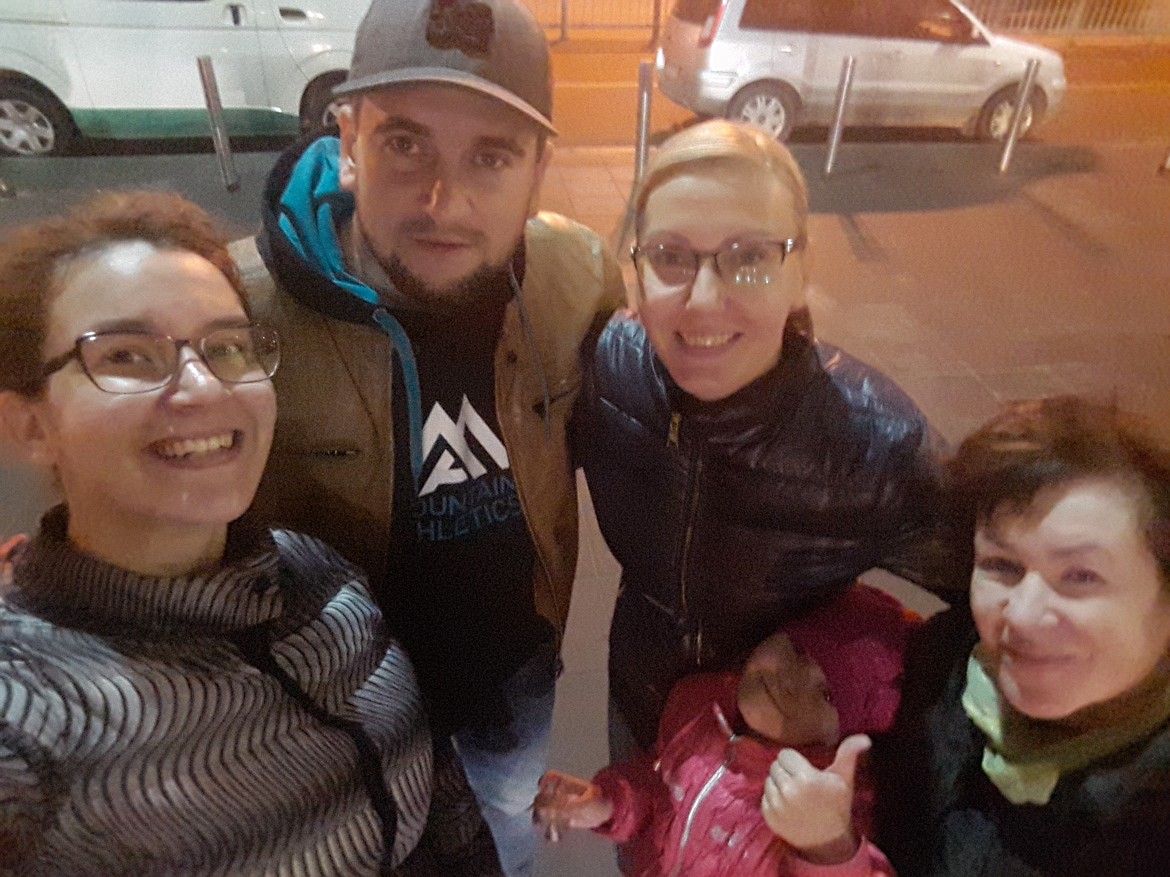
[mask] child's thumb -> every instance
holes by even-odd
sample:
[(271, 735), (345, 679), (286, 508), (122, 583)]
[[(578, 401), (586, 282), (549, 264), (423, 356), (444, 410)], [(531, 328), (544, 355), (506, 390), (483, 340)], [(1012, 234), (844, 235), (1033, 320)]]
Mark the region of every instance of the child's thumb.
[(852, 787), (856, 770), (858, 759), (872, 747), (872, 741), (866, 734), (854, 734), (844, 739), (838, 747), (833, 763), (829, 766), (828, 770), (838, 775)]

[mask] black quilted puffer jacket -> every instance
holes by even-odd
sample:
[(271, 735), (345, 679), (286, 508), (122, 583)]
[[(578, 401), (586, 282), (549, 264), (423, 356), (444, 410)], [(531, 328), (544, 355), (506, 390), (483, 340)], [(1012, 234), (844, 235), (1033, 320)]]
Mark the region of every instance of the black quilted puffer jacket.
[(967, 679), (967, 661), (978, 636), (967, 605), (960, 604), (934, 617), (913, 636), (907, 654), (902, 704), (891, 736), (877, 739), (870, 759), (876, 781), (877, 842), (903, 877), (1164, 877), (1170, 873), (1170, 725), (1166, 722), (1146, 736), (1077, 770), (1062, 775), (1045, 805), (1012, 805), (981, 771), (986, 738), (969, 720), (961, 702)]
[(672, 684), (690, 672), (733, 668), (785, 619), (833, 598), (865, 571), (877, 566), (937, 590), (961, 588), (942, 535), (936, 437), (913, 402), (888, 378), (839, 350), (813, 340), (806, 311), (789, 318), (781, 361), (773, 370), (724, 400), (705, 404), (679, 390), (653, 352), (640, 324), (627, 313), (617, 314), (602, 333), (576, 412), (574, 439), (578, 462), (584, 467), (602, 533), (624, 570), (610, 635), (610, 690), (643, 747), (653, 745), (658, 718)]

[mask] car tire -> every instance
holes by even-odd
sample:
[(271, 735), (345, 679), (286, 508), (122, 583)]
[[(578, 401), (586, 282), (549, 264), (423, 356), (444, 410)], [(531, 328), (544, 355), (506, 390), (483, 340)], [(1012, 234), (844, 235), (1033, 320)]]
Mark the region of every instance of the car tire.
[(332, 93), (333, 89), (346, 79), (345, 71), (333, 71), (315, 78), (305, 90), (301, 103), (300, 122), (302, 132), (315, 135), (337, 132), (336, 111), (337, 104)]
[(78, 132), (68, 112), (53, 95), (40, 87), (18, 80), (0, 77), (0, 155), (35, 157), (66, 154), (78, 139)]
[(747, 86), (736, 94), (728, 104), (726, 117), (733, 120), (748, 122), (763, 128), (777, 140), (783, 142), (789, 137), (795, 120), (795, 115), (799, 106), (799, 100), (790, 87), (778, 82), (761, 82)]
[[(1007, 138), (1018, 95), (1018, 85), (1013, 85), (1004, 88), (994, 94), (984, 105), (977, 120), (975, 132), (979, 139), (1001, 142)], [(1045, 105), (1042, 93), (1038, 88), (1034, 88), (1029, 98), (1021, 125), (1020, 136), (1026, 136), (1042, 115)]]

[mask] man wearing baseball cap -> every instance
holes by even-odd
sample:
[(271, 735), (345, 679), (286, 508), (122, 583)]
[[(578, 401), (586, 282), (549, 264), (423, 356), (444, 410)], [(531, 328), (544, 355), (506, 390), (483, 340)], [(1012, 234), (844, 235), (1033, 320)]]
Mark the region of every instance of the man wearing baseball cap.
[(256, 315), (278, 327), (286, 354), (276, 381), (280, 414), (274, 448), (257, 503), (266, 516), (323, 538), (364, 569), (393, 632), (406, 643), (418, 672), (438, 740), (451, 734), (508, 874), (530, 874), (535, 844), (528, 807), (546, 766), (555, 683), (577, 552), (577, 499), (565, 427), (580, 381), (580, 350), (625, 297), (619, 269), (597, 235), (561, 216), (537, 212), (539, 188), (548, 164), (552, 97), (547, 39), (532, 15), (516, 0), (375, 0), (358, 31), (349, 78), (338, 88), (340, 139), (325, 136), (282, 155), (267, 184), (262, 234), (235, 246)]

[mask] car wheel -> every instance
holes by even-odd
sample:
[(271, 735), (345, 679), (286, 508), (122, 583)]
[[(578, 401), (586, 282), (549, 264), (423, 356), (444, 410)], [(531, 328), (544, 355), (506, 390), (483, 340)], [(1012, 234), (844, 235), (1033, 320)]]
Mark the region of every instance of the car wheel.
[(340, 103), (333, 98), (332, 90), (344, 80), (346, 74), (342, 71), (335, 71), (321, 76), (311, 82), (304, 93), (301, 104), (300, 122), (302, 131), (316, 135), (327, 133), (336, 133), (337, 129), (336, 111)]
[[(1009, 86), (995, 93), (986, 103), (980, 113), (976, 126), (976, 135), (982, 139), (1003, 142), (1008, 135), (1018, 95), (1018, 86)], [(1043, 111), (1043, 100), (1038, 89), (1034, 89), (1025, 107), (1020, 129), (1020, 137), (1025, 136)]]
[(785, 85), (778, 83), (757, 83), (746, 87), (736, 94), (728, 105), (727, 118), (751, 123), (763, 128), (778, 141), (785, 141), (791, 132), (799, 102), (794, 92)]
[(58, 155), (66, 153), (77, 137), (77, 131), (67, 111), (52, 95), (42, 89), (24, 82), (0, 78), (0, 154), (23, 156), (39, 156)]

